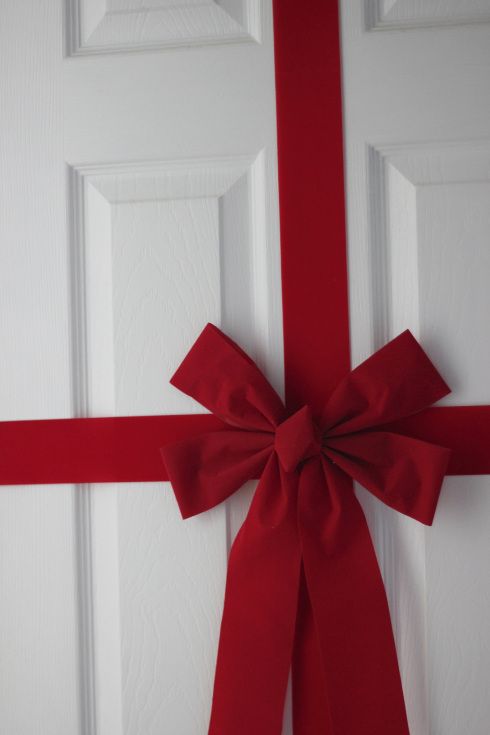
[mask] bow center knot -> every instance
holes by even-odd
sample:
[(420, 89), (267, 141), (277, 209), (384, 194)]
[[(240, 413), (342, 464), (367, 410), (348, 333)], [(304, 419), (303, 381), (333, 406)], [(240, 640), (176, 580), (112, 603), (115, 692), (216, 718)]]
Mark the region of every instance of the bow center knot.
[(309, 406), (305, 405), (282, 423), (276, 428), (275, 441), (275, 450), (282, 466), (286, 472), (291, 472), (297, 469), (300, 463), (309, 458), (318, 455), (321, 450), (321, 445), (319, 432), (313, 420), (312, 412)]

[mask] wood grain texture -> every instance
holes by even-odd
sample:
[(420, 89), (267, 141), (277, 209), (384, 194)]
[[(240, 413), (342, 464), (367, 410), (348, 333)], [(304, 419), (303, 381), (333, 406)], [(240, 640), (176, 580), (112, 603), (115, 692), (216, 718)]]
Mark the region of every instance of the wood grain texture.
[[(77, 379), (81, 412), (87, 411), (89, 404), (106, 414), (202, 412), (202, 407), (170, 386), (167, 382), (207, 320), (220, 324), (249, 350), (282, 391), (280, 343), (277, 334), (278, 254), (268, 245), (274, 231), (266, 214), (268, 181), (263, 152), (255, 157), (189, 161), (88, 165), (72, 168), (73, 262), (77, 275), (74, 279)], [(114, 364), (119, 365), (116, 378)]]
[(226, 516), (224, 508), (218, 508), (202, 517), (183, 523), (169, 486), (155, 486), (135, 487), (130, 484), (119, 489), (119, 520), (122, 687), (124, 732), (154, 735), (167, 731), (171, 722), (173, 731), (181, 733), (205, 733), (210, 711), (213, 678), (224, 592), (223, 584), (227, 566)]
[(70, 56), (105, 53), (143, 51), (174, 47), (260, 40), (260, 4), (259, 0), (174, 0), (108, 0), (66, 0), (65, 26), (66, 52)]
[[(263, 155), (254, 158), (80, 166), (72, 171), (73, 208), (79, 227), (74, 231), (79, 277), (75, 333), (83, 335), (79, 375), (87, 413), (136, 414), (202, 412), (203, 408), (168, 385), (168, 380), (207, 320), (213, 321), (250, 346), (269, 374), (277, 374), (278, 354), (271, 350), (278, 332), (271, 306), (277, 301), (264, 211), (265, 173)], [(246, 512), (249, 495), (243, 493), (230, 503), (230, 518), (225, 507), (189, 523), (182, 523), (170, 487), (128, 485), (122, 488), (94, 487), (85, 513), (89, 514), (93, 595), (94, 670), (97, 725), (99, 732), (160, 732), (165, 722), (172, 722), (179, 733), (204, 732), (208, 717), (228, 547)], [(109, 609), (119, 620), (117, 627), (106, 624)]]
[(365, 14), (366, 26), (368, 30), (398, 30), (484, 23), (490, 22), (490, 3), (486, 0), (365, 0)]
[(220, 280), (218, 203), (216, 199), (203, 199), (118, 204), (112, 210), (112, 255), (114, 360), (117, 367), (115, 386), (117, 411), (124, 415), (137, 409), (138, 413), (163, 412), (174, 413), (182, 411), (184, 406), (193, 413), (205, 411), (202, 407), (176, 392), (168, 382), (174, 371), (180, 355), (184, 356), (194, 340), (194, 336), (207, 321), (220, 322)]
[[(198, 413), (204, 409), (169, 386), (167, 381), (208, 319), (216, 322), (249, 350), (280, 392), (283, 386), (274, 91), (270, 3), (261, 3), (260, 26), (264, 33), (264, 44), (232, 44), (181, 51), (66, 60), (64, 68), (66, 144), (69, 181), (75, 396), (80, 414)], [(136, 735), (161, 732), (195, 735), (206, 733), (229, 545), (245, 515), (250, 497), (246, 491), (206, 516), (183, 523), (168, 485), (91, 486), (79, 522), (84, 529), (86, 620), (93, 619), (85, 647), (87, 690), (93, 674), (93, 702), (89, 702), (97, 735)], [(111, 12), (136, 18), (143, 4), (120, 2), (110, 5)], [(235, 15), (243, 4), (229, 2), (222, 7)]]
[(433, 735), (458, 735), (463, 731), (477, 735), (485, 735), (488, 727), (488, 672), (490, 668), (490, 642), (488, 628), (488, 611), (490, 607), (490, 575), (487, 564), (481, 561), (488, 558), (490, 504), (489, 483), (487, 477), (448, 478), (443, 493), (443, 501), (437, 515), (437, 522), (427, 537), (427, 616), (430, 693), (433, 710)]
[[(2, 419), (126, 413), (165, 413), (201, 410), (168, 387), (168, 379), (204, 323), (212, 318), (249, 348), (280, 392), (283, 383), (273, 50), (270, 2), (117, 1), (8, 2), (2, 4), (0, 59), (3, 70), (0, 151), (0, 307)], [(11, 735), (139, 735), (156, 732), (196, 735), (206, 732), (228, 549), (239, 517), (243, 518), (247, 504), (240, 501), (183, 524), (169, 486), (1, 488), (0, 579), (3, 593), (0, 614), (0, 730)], [(63, 58), (62, 35), (68, 39), (65, 57), (81, 46), (74, 30), (87, 31), (94, 45), (76, 58)], [(106, 54), (117, 49), (147, 53)]]
[[(342, 5), (342, 30), (352, 355), (356, 364), (407, 326), (414, 331), (454, 390), (446, 404), (489, 402), (487, 373), (490, 362), (487, 322), (488, 302), (488, 148), (486, 122), (490, 115), (487, 73), (489, 61), (490, 25), (467, 25), (456, 9), (472, 14), (476, 7), (471, 3), (377, 3), (387, 13), (398, 14), (398, 28), (413, 27), (411, 33), (365, 33), (366, 16), (346, 0)], [(452, 478), (445, 483), (434, 525), (430, 530), (386, 510), (360, 489), (386, 585), (393, 621), (412, 735), (444, 735), (464, 731), (485, 733), (490, 713), (488, 699), (483, 692), (489, 633), (482, 617), (487, 606), (488, 575), (483, 560), (490, 552), (487, 529), (490, 519), (484, 497), (490, 487), (489, 478)], [(445, 30), (428, 32), (414, 27), (432, 24), (423, 12), (437, 10), (437, 23), (449, 25)], [(402, 9), (416, 14), (415, 22), (402, 15)], [(474, 570), (465, 586), (463, 568)], [(471, 513), (478, 506), (479, 519)]]
[[(371, 241), (377, 257), (376, 270), (382, 272), (386, 285), (376, 293), (378, 313), (384, 312), (381, 320), (390, 334), (395, 335), (408, 326), (417, 334), (454, 391), (440, 403), (446, 405), (490, 403), (490, 389), (485, 378), (490, 360), (490, 344), (480, 336), (485, 332), (490, 303), (487, 281), (490, 265), (487, 244), (490, 204), (490, 145), (483, 140), (472, 143), (430, 144), (417, 146), (377, 148), (370, 152), (371, 226), (376, 234)], [(472, 309), (460, 308), (468, 293), (472, 294)]]
[[(60, 30), (62, 21), (59, 2), (2, 2), (0, 29), (0, 66), (2, 70), (0, 116), (0, 419), (69, 416), (72, 409), (71, 392), (65, 204), (65, 171), (63, 166), (61, 52)], [(74, 500), (73, 487), (1, 487), (0, 496), (0, 731), (13, 735), (38, 735), (43, 732), (81, 734)]]

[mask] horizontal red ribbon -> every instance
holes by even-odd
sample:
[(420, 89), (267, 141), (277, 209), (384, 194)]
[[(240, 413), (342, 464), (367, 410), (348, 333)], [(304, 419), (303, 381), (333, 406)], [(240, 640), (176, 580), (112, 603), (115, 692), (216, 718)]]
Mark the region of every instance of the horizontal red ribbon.
[[(33, 484), (125, 482), (148, 482), (168, 480), (158, 449), (164, 444), (210, 431), (222, 430), (226, 425), (213, 415), (187, 415), (111, 417), (83, 419), (58, 419), (0, 422), (0, 485)], [(447, 475), (490, 474), (490, 406), (459, 406), (451, 407), (431, 408), (389, 426), (391, 430), (450, 448), (452, 452)]]

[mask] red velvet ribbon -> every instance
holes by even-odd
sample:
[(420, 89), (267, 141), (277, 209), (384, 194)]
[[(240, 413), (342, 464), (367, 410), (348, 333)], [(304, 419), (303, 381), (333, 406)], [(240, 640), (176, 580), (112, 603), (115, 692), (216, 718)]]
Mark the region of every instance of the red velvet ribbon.
[(230, 555), (209, 735), (280, 735), (288, 676), (293, 659), (297, 668), (294, 679), (295, 735), (408, 735), (408, 727), (386, 596), (366, 522), (352, 486), (353, 478), (389, 506), (425, 524), (431, 525), (450, 453), (448, 449), (384, 429), (385, 424), (419, 412), (448, 393), (449, 389), (413, 336), (407, 330), (342, 379), (323, 406), (305, 406), (291, 414), (251, 359), (216, 327), (207, 325), (170, 382), (206, 407), (230, 427), (167, 444), (161, 451), (183, 518), (199, 514), (225, 500), (248, 479), (261, 476), (247, 517), (233, 544)]

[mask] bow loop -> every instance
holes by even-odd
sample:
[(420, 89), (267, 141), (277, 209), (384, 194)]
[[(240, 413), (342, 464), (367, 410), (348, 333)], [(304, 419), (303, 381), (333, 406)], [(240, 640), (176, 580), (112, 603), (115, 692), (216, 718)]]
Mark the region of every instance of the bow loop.
[(285, 410), (282, 401), (253, 361), (235, 343), (212, 324), (207, 324), (176, 372), (170, 380), (171, 384), (197, 401), (227, 423), (240, 428), (259, 431), (272, 431), (285, 418)]
[(432, 524), (444, 476), (446, 472), (450, 454), (448, 449), (429, 443), (387, 431), (367, 431), (353, 434), (327, 438), (323, 450), (324, 454), (348, 475), (390, 507), (427, 525)]
[(205, 434), (166, 445), (160, 451), (183, 518), (187, 518), (208, 510), (225, 500), (248, 480), (260, 476), (272, 452), (273, 445), (271, 435), (267, 433), (235, 430), (225, 430)]
[(333, 392), (324, 408), (322, 425), (329, 436), (336, 436), (354, 432), (388, 423), (418, 412), (434, 403), (451, 391), (410, 331), (406, 330), (375, 353), (345, 377)]

